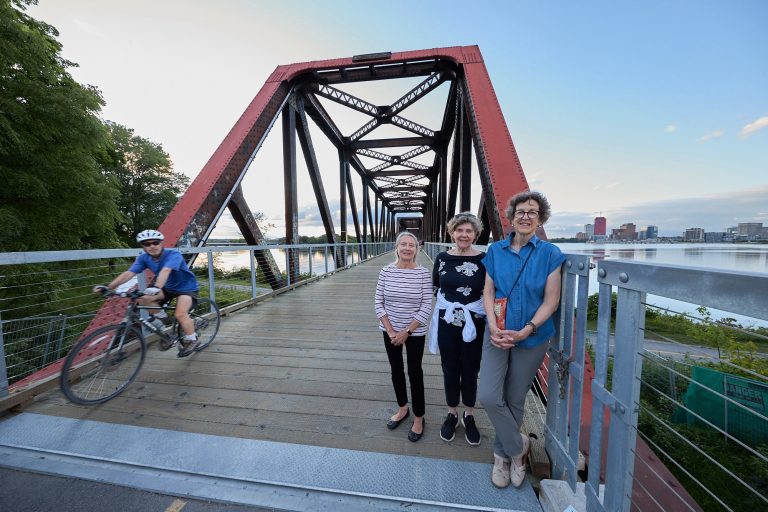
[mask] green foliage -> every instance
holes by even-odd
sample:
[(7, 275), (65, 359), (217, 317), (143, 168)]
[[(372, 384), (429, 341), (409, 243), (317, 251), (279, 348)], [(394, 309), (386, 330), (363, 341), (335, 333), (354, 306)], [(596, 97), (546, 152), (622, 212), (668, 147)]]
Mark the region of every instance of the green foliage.
[(106, 126), (108, 137), (108, 144), (102, 160), (102, 172), (118, 185), (120, 192), (117, 202), (121, 217), (116, 226), (117, 233), (124, 244), (131, 246), (135, 245), (135, 235), (143, 229), (156, 229), (165, 218), (189, 184), (189, 180), (184, 174), (173, 171), (170, 158), (161, 145), (134, 134), (133, 130), (117, 123), (107, 122)]
[(107, 247), (116, 245), (114, 227), (118, 214), (114, 201), (117, 192), (111, 181), (99, 172), (97, 160), (104, 150), (106, 133), (98, 115), (104, 102), (96, 87), (79, 85), (66, 70), (76, 65), (60, 57), (61, 45), (57, 40), (58, 33), (54, 27), (30, 17), (24, 12), (31, 0), (15, 0), (0, 3), (0, 184), (0, 251), (13, 251)]
[[(599, 295), (600, 294), (596, 293), (589, 296), (587, 300), (587, 320), (593, 322), (597, 321), (598, 316), (599, 302)], [(611, 318), (614, 319), (616, 314), (617, 306), (617, 295), (615, 292), (611, 294)]]

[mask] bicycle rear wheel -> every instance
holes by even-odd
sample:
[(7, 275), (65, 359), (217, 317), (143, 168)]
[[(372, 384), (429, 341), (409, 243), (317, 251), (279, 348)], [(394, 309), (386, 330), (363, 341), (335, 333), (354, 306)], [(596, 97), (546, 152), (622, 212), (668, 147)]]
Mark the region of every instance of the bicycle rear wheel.
[[(189, 313), (195, 324), (195, 331), (200, 342), (194, 351), (200, 351), (207, 347), (214, 339), (219, 329), (221, 316), (218, 306), (212, 301), (206, 298), (198, 300), (196, 305)], [(180, 325), (177, 325), (177, 333), (179, 337), (183, 337), (183, 332)]]
[(65, 359), (60, 376), (60, 385), (63, 393), (72, 402), (83, 405), (93, 405), (105, 402), (118, 395), (135, 379), (143, 364), (146, 353), (146, 344), (141, 332), (133, 326), (122, 324), (114, 324), (99, 328), (77, 343), (72, 349)]

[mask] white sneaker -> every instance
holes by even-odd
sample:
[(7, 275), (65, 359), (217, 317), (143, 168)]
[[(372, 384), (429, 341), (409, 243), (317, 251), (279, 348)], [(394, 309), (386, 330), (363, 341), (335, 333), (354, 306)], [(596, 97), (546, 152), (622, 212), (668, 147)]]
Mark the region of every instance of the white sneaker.
[(521, 434), (523, 441), (523, 450), (520, 456), (511, 458), (510, 477), (510, 481), (514, 487), (519, 487), (525, 479), (526, 471), (526, 464), (528, 455), (530, 448), (530, 439), (527, 435)]
[(494, 454), (494, 463), (492, 471), (491, 480), (493, 485), (498, 488), (506, 488), (510, 483), (510, 460), (497, 456), (499, 455)]

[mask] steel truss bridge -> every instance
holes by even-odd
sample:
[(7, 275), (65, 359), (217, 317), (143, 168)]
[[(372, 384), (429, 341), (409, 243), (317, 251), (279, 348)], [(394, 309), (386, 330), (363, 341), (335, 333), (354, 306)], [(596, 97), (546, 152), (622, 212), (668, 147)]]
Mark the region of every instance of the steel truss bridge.
[[(478, 243), (503, 237), (512, 228), (502, 213), (509, 197), (529, 188), (478, 46), (467, 46), (392, 53), (386, 52), (337, 59), (277, 66), (160, 228), (170, 245), (194, 247), (205, 245), (220, 216), (228, 209), (249, 246), (261, 244), (264, 238), (254, 219), (240, 183), (273, 126), (280, 120), (282, 132), (286, 244), (299, 243), (297, 188), (297, 146), (304, 158), (328, 243), (346, 243), (348, 235), (347, 216), (352, 215), (356, 239), (368, 242), (390, 241), (399, 230), (396, 214), (420, 214), (420, 237), (438, 243), (446, 240), (445, 223), (458, 211), (469, 211), (474, 193), (479, 199), (478, 215), (486, 227)], [(312, 120), (338, 151), (340, 225), (335, 227), (309, 127)], [(415, 79), (422, 79), (390, 104), (378, 105), (340, 89), (346, 84), (387, 80), (393, 89), (404, 81), (412, 84)], [(445, 84), (448, 88), (439, 126), (427, 126), (410, 118), (407, 110)], [(325, 106), (329, 101), (366, 117), (363, 125), (345, 133)], [(260, 268), (279, 285), (279, 274), (269, 256), (261, 252), (257, 256)], [(405, 136), (377, 138), (377, 129), (389, 124)], [(363, 185), (360, 207), (352, 187), (351, 172), (358, 174)], [(472, 161), (473, 152), (482, 190), (472, 190)]]

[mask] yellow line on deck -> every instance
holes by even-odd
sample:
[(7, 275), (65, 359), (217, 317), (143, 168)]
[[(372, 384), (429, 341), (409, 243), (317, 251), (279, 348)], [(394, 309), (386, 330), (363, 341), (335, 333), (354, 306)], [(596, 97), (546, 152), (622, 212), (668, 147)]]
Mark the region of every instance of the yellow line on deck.
[(186, 504), (188, 502), (177, 499), (171, 503), (171, 505), (164, 511), (167, 512), (178, 512), (182, 510)]

